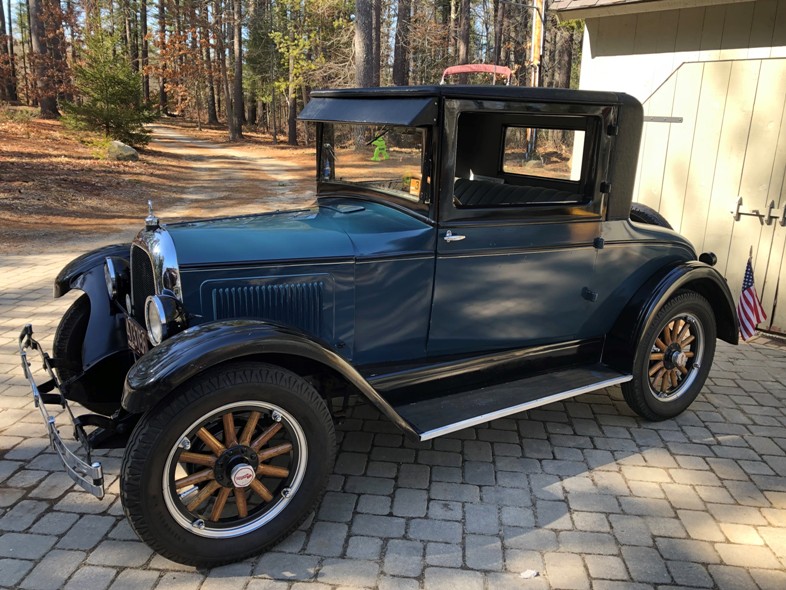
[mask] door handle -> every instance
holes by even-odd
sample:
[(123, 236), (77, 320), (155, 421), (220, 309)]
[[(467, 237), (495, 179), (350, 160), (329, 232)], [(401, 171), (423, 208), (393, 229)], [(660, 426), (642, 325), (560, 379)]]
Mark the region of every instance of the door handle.
[(454, 235), (451, 230), (448, 230), (445, 235), (443, 239), (447, 242), (452, 242), (464, 240), (466, 236), (462, 235)]

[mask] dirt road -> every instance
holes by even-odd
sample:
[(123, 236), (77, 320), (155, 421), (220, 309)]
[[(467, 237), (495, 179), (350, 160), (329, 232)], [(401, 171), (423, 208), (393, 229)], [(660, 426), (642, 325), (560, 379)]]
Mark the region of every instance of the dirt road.
[(314, 194), (310, 181), (314, 163), (310, 158), (307, 166), (297, 158), (293, 161), (286, 160), (275, 153), (276, 149), (257, 146), (251, 149), (216, 143), (194, 137), (173, 126), (155, 125), (151, 148), (178, 158), (188, 163), (187, 172), (181, 180), (180, 204), (159, 212), (162, 219), (169, 221), (183, 217), (202, 217), (220, 215), (243, 214), (303, 205), (312, 202)]
[(193, 136), (183, 125), (159, 124), (153, 126), (153, 140), (141, 153), (139, 162), (122, 163), (96, 159), (90, 148), (62, 129), (58, 123), (41, 121), (29, 136), (14, 136), (14, 129), (0, 128), (0, 169), (4, 182), (0, 184), (0, 253), (50, 253), (79, 244), (79, 248), (130, 239), (139, 229), (146, 214), (148, 199), (152, 200), (156, 212), (164, 222), (259, 212), (307, 205), (314, 200), (313, 150), (266, 144), (259, 139), (239, 144), (223, 143)]

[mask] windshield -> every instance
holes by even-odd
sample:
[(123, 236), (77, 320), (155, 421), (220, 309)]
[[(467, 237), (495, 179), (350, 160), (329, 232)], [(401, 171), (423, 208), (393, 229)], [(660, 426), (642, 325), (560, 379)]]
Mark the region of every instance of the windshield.
[(428, 202), (428, 181), (423, 181), (422, 173), (426, 141), (426, 130), (421, 128), (384, 125), (339, 123), (323, 125), (321, 160), (319, 164), (319, 175), (322, 182), (336, 181), (374, 189), (399, 198), (413, 204), (422, 204)]

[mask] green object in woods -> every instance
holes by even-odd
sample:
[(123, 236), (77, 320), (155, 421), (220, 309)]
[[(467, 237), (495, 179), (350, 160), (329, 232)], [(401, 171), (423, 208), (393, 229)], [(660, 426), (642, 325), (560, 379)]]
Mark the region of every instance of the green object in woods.
[(378, 161), (390, 159), (387, 152), (387, 147), (385, 141), (383, 137), (379, 137), (370, 143), (375, 147), (373, 157), (370, 159), (373, 161)]

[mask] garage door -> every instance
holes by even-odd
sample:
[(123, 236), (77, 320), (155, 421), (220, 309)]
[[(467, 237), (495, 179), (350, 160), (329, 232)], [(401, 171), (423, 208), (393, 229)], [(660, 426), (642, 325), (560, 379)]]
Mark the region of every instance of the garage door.
[(675, 228), (692, 241), (699, 252), (712, 251), (718, 256), (718, 268), (727, 278), (735, 298), (739, 296), (747, 258), (752, 250), (757, 288), (769, 318), (760, 328), (786, 333), (786, 58), (685, 63), (672, 74), (644, 104), (648, 120), (645, 124), (635, 199), (659, 210)]

